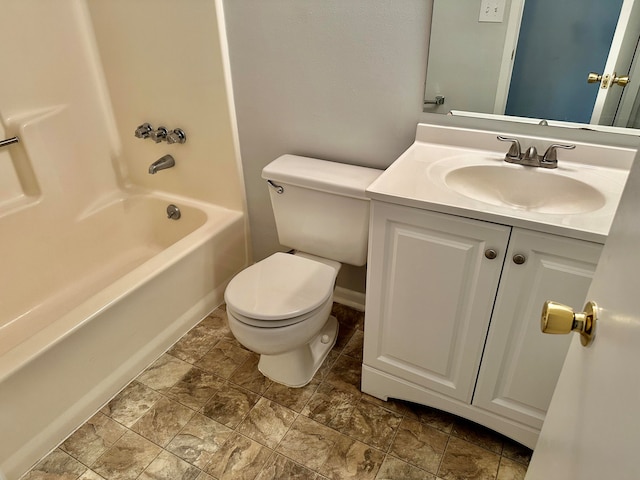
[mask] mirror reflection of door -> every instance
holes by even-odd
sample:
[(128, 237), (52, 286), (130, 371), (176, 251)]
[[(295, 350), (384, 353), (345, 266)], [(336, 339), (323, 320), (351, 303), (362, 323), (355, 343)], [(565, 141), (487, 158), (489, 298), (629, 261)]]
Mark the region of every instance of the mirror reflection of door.
[[(635, 55), (640, 35), (640, 0), (518, 0), (434, 0), (425, 95), (427, 102), (440, 95), (446, 99), (443, 105), (425, 104), (424, 111), (434, 113), (471, 112), (595, 124), (640, 128), (640, 53)], [(586, 82), (589, 72), (629, 75), (632, 81), (624, 88), (614, 84), (609, 90)], [(479, 19), (485, 4), (503, 4), (500, 21), (484, 22)]]
[(566, 121), (589, 124), (598, 91), (598, 85), (588, 84), (586, 79), (589, 72), (603, 73), (622, 6), (622, 0), (567, 0), (560, 2), (556, 0), (529, 0), (525, 4), (505, 114), (510, 115)]

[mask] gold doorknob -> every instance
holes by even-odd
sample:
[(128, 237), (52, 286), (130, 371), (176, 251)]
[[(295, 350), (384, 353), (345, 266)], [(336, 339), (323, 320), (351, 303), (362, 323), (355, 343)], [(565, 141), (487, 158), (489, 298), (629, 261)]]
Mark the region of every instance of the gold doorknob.
[(613, 77), (612, 83), (614, 83), (622, 87), (625, 87), (630, 81), (630, 80), (629, 76), (622, 76), (618, 77), (614, 75), (614, 79)]
[(595, 330), (597, 318), (597, 305), (593, 302), (587, 302), (584, 308), (584, 312), (578, 313), (574, 312), (571, 307), (552, 301), (546, 301), (543, 307), (541, 318), (541, 329), (543, 333), (556, 334), (567, 334), (573, 331), (580, 333), (582, 346), (587, 346), (592, 342), (595, 336)]
[(600, 74), (594, 72), (590, 72), (588, 75), (587, 82), (590, 83), (597, 83), (601, 81), (602, 79), (602, 75), (598, 75)]
[(601, 89), (608, 89), (611, 85), (616, 84), (624, 88), (630, 81), (629, 76), (622, 76), (618, 77), (617, 73), (600, 75), (600, 74), (593, 72), (589, 72), (587, 79), (587, 83), (601, 83)]

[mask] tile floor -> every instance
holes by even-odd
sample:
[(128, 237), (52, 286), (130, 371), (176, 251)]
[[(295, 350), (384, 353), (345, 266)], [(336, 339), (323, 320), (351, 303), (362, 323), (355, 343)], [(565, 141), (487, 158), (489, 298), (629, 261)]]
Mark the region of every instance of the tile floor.
[(257, 370), (258, 356), (240, 346), (227, 328), (225, 308), (217, 309), (194, 328), (57, 448), (25, 475), (23, 479), (91, 480), (152, 479), (182, 480), (271, 479), (336, 479), (515, 480), (523, 478), (531, 455), (530, 450), (496, 433), (467, 421), (430, 408), (399, 401), (383, 402), (359, 391), (363, 336), (363, 314), (336, 303), (333, 310), (340, 323), (340, 333), (336, 346), (310, 385), (300, 389), (291, 389), (267, 380)]

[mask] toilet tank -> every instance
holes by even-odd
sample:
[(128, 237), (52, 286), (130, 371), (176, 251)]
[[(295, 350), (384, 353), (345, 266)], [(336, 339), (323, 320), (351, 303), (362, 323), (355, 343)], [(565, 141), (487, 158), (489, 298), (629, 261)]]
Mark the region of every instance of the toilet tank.
[(292, 155), (283, 155), (263, 168), (262, 177), (271, 183), (269, 189), (280, 243), (285, 246), (314, 255), (357, 266), (366, 264), (369, 223), (369, 200), (365, 195), (365, 189), (381, 174), (381, 170)]

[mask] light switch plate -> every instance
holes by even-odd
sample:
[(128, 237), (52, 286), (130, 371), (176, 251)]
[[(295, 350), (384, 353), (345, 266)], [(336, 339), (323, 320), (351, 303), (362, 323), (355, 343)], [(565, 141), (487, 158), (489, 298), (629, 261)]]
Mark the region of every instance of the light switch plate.
[(505, 0), (482, 0), (480, 9), (479, 18), (479, 22), (499, 23), (503, 22), (505, 7)]

